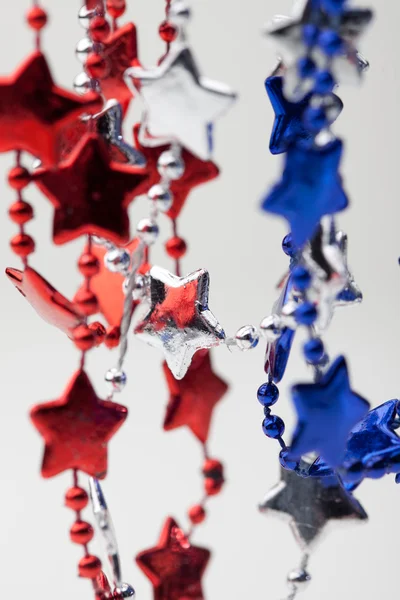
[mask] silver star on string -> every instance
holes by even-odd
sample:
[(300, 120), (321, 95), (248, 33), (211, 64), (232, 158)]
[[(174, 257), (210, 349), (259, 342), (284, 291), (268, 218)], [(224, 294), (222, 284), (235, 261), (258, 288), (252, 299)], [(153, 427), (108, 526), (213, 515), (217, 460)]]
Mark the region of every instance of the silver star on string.
[(210, 126), (229, 108), (236, 98), (236, 94), (226, 85), (209, 80), (201, 76), (189, 48), (185, 44), (177, 42), (172, 45), (168, 54), (159, 66), (149, 70), (139, 67), (131, 67), (125, 73), (125, 82), (135, 93), (139, 93), (145, 102), (146, 108), (145, 126), (152, 137), (170, 141), (176, 141), (203, 160), (209, 159), (211, 154)]
[(178, 277), (159, 267), (155, 266), (150, 270), (150, 308), (148, 313), (145, 317), (135, 328), (135, 334), (149, 344), (163, 350), (167, 364), (176, 379), (182, 379), (186, 373), (196, 351), (218, 345), (225, 341), (225, 333), (215, 317), (208, 307), (209, 285), (209, 273), (203, 269), (198, 270), (185, 277)]
[[(369, 518), (359, 502), (344, 488), (336, 476), (329, 476), (321, 478), (300, 475), (295, 472), (281, 468), (281, 481), (269, 491), (259, 507), (261, 512), (272, 512), (289, 521), (292, 530), (298, 544), (304, 550), (310, 549), (320, 538), (325, 527), (330, 520), (346, 521), (350, 519), (363, 520)], [(304, 467), (306, 472), (308, 467)]]

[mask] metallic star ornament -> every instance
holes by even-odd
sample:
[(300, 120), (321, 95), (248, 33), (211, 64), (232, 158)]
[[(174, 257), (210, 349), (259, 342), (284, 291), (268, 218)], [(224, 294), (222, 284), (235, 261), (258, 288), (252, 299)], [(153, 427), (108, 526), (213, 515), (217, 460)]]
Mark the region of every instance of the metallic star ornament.
[(85, 371), (77, 371), (72, 378), (66, 390), (59, 399), (43, 404), (39, 404), (32, 409), (30, 414), (32, 422), (45, 441), (45, 448), (41, 471), (43, 477), (48, 478), (53, 477), (69, 469), (78, 469), (93, 477), (103, 479), (107, 472), (107, 444), (122, 425), (127, 417), (128, 412), (125, 407), (110, 401), (103, 401), (98, 398)]
[(209, 126), (219, 117), (226, 112), (236, 99), (236, 94), (229, 88), (223, 84), (211, 81), (201, 76), (188, 47), (182, 43), (175, 43), (159, 66), (147, 71), (139, 66), (128, 69), (125, 75), (126, 81), (133, 91), (140, 94), (146, 104), (146, 115), (143, 125), (152, 137), (162, 139), (161, 143), (176, 141), (203, 160), (209, 160), (211, 153)]
[(26, 267), (24, 271), (11, 268), (6, 268), (6, 274), (8, 278), (34, 309), (40, 317), (50, 324), (56, 327), (70, 336), (74, 328), (83, 323), (85, 317), (76, 307), (73, 303), (68, 300), (35, 270), (30, 267)]
[(136, 561), (139, 567), (150, 580), (154, 588), (154, 600), (204, 600), (201, 581), (210, 558), (209, 550), (192, 545), (173, 518), (169, 517), (164, 524), (157, 546), (137, 554)]
[(354, 278), (354, 277), (348, 265), (348, 239), (346, 234), (339, 230), (336, 235), (336, 241), (342, 253), (343, 261), (345, 265), (346, 275), (346, 283), (344, 288), (338, 295), (336, 301), (336, 306), (347, 306), (360, 303), (363, 299), (363, 295), (361, 290)]
[(208, 307), (209, 285), (209, 273), (202, 268), (184, 277), (178, 277), (159, 267), (153, 266), (150, 272), (150, 288), (151, 300), (149, 312), (141, 322), (135, 327), (135, 334), (149, 344), (163, 349), (164, 355), (169, 368), (176, 379), (181, 380), (186, 373), (194, 355), (199, 350), (209, 348), (223, 343), (225, 339), (225, 333), (215, 317)]
[(27, 151), (47, 165), (53, 165), (57, 160), (57, 137), (59, 132), (67, 123), (75, 121), (80, 114), (96, 112), (101, 107), (102, 101), (98, 95), (89, 93), (82, 97), (56, 86), (53, 80), (44, 55), (39, 52), (33, 52), (19, 67), (13, 75), (0, 78), (0, 152), (15, 150)]
[(258, 508), (267, 514), (271, 512), (289, 521), (292, 531), (299, 546), (305, 551), (311, 550), (321, 538), (326, 525), (331, 521), (343, 521), (356, 520), (365, 521), (368, 517), (361, 505), (343, 486), (337, 476), (319, 478), (299, 475), (295, 472), (281, 468), (281, 481), (270, 490)]

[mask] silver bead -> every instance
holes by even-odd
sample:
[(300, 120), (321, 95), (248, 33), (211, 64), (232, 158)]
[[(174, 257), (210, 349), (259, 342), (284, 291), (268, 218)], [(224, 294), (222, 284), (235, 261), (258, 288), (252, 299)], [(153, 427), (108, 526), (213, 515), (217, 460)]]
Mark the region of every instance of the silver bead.
[(301, 586), (301, 590), (305, 589), (311, 580), (311, 575), (304, 569), (295, 569), (290, 572), (287, 577), (288, 583), (293, 584), (297, 586)]
[(148, 282), (146, 277), (142, 275), (137, 275), (135, 279), (135, 286), (132, 292), (132, 296), (133, 300), (138, 301), (143, 299), (149, 286), (148, 287)]
[(130, 584), (122, 583), (117, 588), (115, 591), (115, 595), (119, 598), (119, 597), (126, 598), (135, 598), (136, 594), (134, 589)]
[(93, 45), (92, 41), (88, 38), (82, 38), (78, 43), (76, 47), (75, 52), (77, 57), (80, 62), (85, 63), (87, 57), (93, 50)]
[(171, 207), (173, 203), (173, 197), (171, 192), (167, 185), (163, 184), (156, 184), (151, 187), (148, 193), (148, 198), (155, 203), (157, 210), (164, 213), (168, 211)]
[(159, 157), (158, 161), (157, 166), (158, 171), (161, 177), (164, 177), (170, 180), (176, 180), (181, 178), (185, 170), (185, 166), (181, 156), (177, 153), (171, 150), (167, 150), (162, 153)]
[(105, 375), (105, 380), (110, 386), (113, 392), (121, 392), (126, 385), (127, 381), (127, 377), (125, 372), (115, 367), (107, 371)]
[(154, 244), (159, 234), (159, 230), (158, 226), (156, 222), (148, 218), (144, 218), (138, 223), (137, 228), (137, 233), (140, 239), (148, 246)]
[(270, 342), (273, 342), (279, 338), (281, 334), (281, 322), (280, 318), (277, 314), (273, 314), (266, 317), (261, 321), (260, 326), (261, 332), (266, 339)]
[(80, 25), (85, 29), (89, 29), (90, 21), (95, 15), (96, 11), (92, 9), (92, 10), (86, 8), (86, 6), (81, 6), (83, 7), (79, 10), (78, 17)]
[(129, 253), (125, 250), (118, 248), (114, 248), (106, 253), (104, 257), (104, 264), (108, 270), (114, 273), (125, 273), (129, 270), (131, 260)]
[(82, 72), (75, 77), (73, 84), (73, 86), (76, 92), (83, 95), (84, 94), (91, 89), (91, 80), (88, 75), (84, 72)]
[(239, 348), (244, 351), (249, 350), (256, 347), (259, 341), (259, 334), (257, 328), (252, 325), (247, 325), (242, 327), (237, 331), (235, 336), (236, 342)]

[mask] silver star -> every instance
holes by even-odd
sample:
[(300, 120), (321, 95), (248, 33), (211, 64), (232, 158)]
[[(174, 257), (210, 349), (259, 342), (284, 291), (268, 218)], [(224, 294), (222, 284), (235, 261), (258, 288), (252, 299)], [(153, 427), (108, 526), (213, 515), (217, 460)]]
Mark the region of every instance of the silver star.
[(218, 345), (225, 341), (225, 333), (215, 317), (208, 307), (209, 285), (209, 273), (203, 269), (198, 270), (185, 277), (178, 277), (159, 267), (155, 266), (150, 270), (150, 308), (148, 313), (145, 317), (135, 328), (135, 334), (149, 344), (163, 349), (167, 364), (176, 379), (182, 379), (186, 373), (196, 351)]
[[(368, 518), (366, 513), (360, 504), (342, 485), (336, 476), (331, 476), (320, 478), (300, 475), (295, 472), (281, 468), (281, 481), (270, 490), (259, 507), (261, 512), (273, 512), (289, 521), (292, 530), (297, 542), (303, 550), (308, 550), (319, 539), (326, 524), (331, 520), (346, 520), (353, 519), (364, 520)], [(307, 466), (302, 474), (307, 475)]]
[(339, 230), (336, 235), (336, 241), (342, 253), (347, 275), (347, 282), (344, 288), (337, 298), (336, 301), (336, 306), (348, 306), (362, 302), (363, 296), (362, 292), (348, 266), (348, 239), (346, 234)]
[(129, 68), (125, 74), (125, 81), (132, 90), (142, 96), (146, 106), (146, 114), (144, 125), (152, 138), (161, 138), (163, 143), (176, 141), (203, 160), (209, 159), (211, 154), (210, 125), (229, 108), (236, 98), (236, 94), (224, 84), (211, 81), (201, 76), (189, 48), (183, 43), (177, 42), (172, 45), (168, 54), (159, 66), (149, 70), (138, 67)]

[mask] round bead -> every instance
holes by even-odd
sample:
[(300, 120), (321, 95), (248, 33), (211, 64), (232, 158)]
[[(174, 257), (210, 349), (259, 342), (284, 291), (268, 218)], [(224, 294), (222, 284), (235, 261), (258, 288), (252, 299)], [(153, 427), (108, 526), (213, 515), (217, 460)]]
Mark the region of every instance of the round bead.
[(90, 290), (83, 288), (77, 292), (75, 296), (74, 301), (85, 316), (90, 316), (98, 312), (99, 308), (98, 300), (96, 295)]
[(96, 10), (94, 9), (90, 9), (86, 8), (86, 5), (83, 5), (79, 11), (78, 16), (79, 22), (83, 28), (88, 29), (89, 27), (90, 21), (96, 14)]
[(278, 401), (279, 397), (279, 389), (275, 384), (271, 382), (272, 383), (265, 383), (260, 386), (257, 392), (257, 396), (259, 403), (265, 407), (269, 407), (274, 405)]
[(293, 269), (292, 274), (292, 278), (294, 286), (300, 291), (304, 291), (309, 288), (312, 280), (311, 275), (308, 270), (304, 266), (298, 265)]
[(166, 43), (170, 43), (176, 39), (178, 33), (178, 29), (171, 23), (167, 21), (164, 21), (160, 24), (159, 29), (159, 34), (162, 40), (166, 42)]
[(188, 512), (188, 516), (192, 524), (198, 524), (202, 523), (205, 519), (206, 515), (206, 512), (203, 506), (199, 504), (198, 504), (191, 507)]
[(73, 85), (74, 88), (77, 93), (82, 95), (91, 90), (91, 81), (89, 76), (84, 72), (82, 72), (76, 76), (74, 80)]
[(80, 40), (77, 45), (75, 51), (76, 55), (80, 62), (85, 63), (88, 55), (90, 55), (93, 51), (93, 43), (89, 38), (85, 37)]
[(288, 458), (289, 453), (289, 449), (282, 449), (279, 455), (279, 460), (282, 467), (287, 470), (294, 471), (298, 466), (298, 462), (294, 460)]
[(326, 70), (318, 71), (315, 77), (315, 81), (314, 92), (317, 94), (325, 95), (331, 92), (335, 85), (335, 81), (331, 73)]
[(88, 75), (92, 78), (96, 79), (100, 79), (104, 78), (107, 72), (107, 64), (103, 57), (99, 53), (91, 52), (87, 57), (85, 64), (85, 69)]
[(242, 327), (236, 332), (235, 337), (237, 346), (243, 351), (246, 351), (254, 348), (258, 345), (259, 339), (259, 334), (257, 328), (251, 325), (247, 325)]
[(23, 233), (21, 233), (16, 235), (11, 239), (10, 244), (12, 251), (16, 254), (21, 257), (26, 257), (34, 252), (35, 247), (35, 243), (32, 237)]
[(95, 334), (88, 326), (84, 325), (80, 325), (74, 329), (72, 334), (74, 343), (77, 348), (82, 351), (87, 351), (94, 347), (96, 340)]
[(262, 427), (265, 435), (273, 439), (280, 438), (283, 434), (285, 429), (285, 425), (282, 419), (275, 415), (269, 415), (263, 420)]
[(303, 117), (303, 121), (307, 128), (312, 131), (317, 132), (321, 130), (328, 125), (328, 120), (325, 108), (321, 105), (322, 106), (315, 107), (309, 106), (304, 112)]
[(96, 256), (90, 253), (83, 253), (80, 257), (78, 263), (78, 267), (80, 272), (84, 277), (88, 278), (93, 276), (99, 273), (100, 269), (100, 262)]
[(98, 346), (102, 344), (106, 336), (106, 329), (103, 324), (97, 321), (90, 324), (89, 323), (89, 328), (93, 333), (95, 337), (95, 345)]
[(126, 598), (130, 598), (131, 599), (136, 597), (136, 593), (134, 589), (131, 585), (124, 583), (123, 583), (118, 587), (116, 588), (113, 596), (114, 600), (122, 600)]
[(173, 196), (168, 186), (164, 184), (156, 184), (150, 188), (148, 194), (148, 198), (155, 203), (157, 210), (164, 213), (169, 211), (172, 206), (173, 202)]
[(167, 241), (165, 245), (166, 252), (171, 258), (178, 259), (182, 258), (186, 253), (187, 249), (187, 245), (184, 239), (177, 236), (174, 236)]
[(108, 22), (104, 17), (100, 16), (96, 16), (91, 19), (89, 26), (89, 31), (91, 38), (94, 42), (101, 42), (105, 40), (109, 36), (110, 32), (110, 26)]
[(144, 218), (138, 223), (137, 228), (137, 232), (139, 237), (145, 244), (149, 246), (155, 243), (157, 239), (159, 233), (159, 229), (157, 223), (152, 220), (148, 218)]
[(11, 168), (8, 174), (8, 182), (11, 188), (15, 190), (20, 191), (26, 187), (31, 181), (31, 176), (29, 172), (25, 167), (21, 166), (16, 166)]
[(281, 321), (280, 316), (274, 314), (264, 318), (260, 324), (260, 330), (263, 335), (269, 342), (273, 342), (279, 338), (282, 332)]
[(161, 177), (164, 177), (170, 180), (177, 180), (181, 178), (185, 170), (185, 166), (183, 161), (180, 155), (170, 150), (166, 150), (158, 157), (157, 168), (159, 173)]
[(322, 340), (319, 338), (312, 338), (305, 343), (303, 349), (305, 358), (309, 363), (313, 364), (317, 364), (321, 360), (324, 355), (324, 346)]
[(11, 220), (18, 225), (22, 225), (28, 222), (32, 219), (34, 215), (33, 208), (30, 204), (22, 200), (18, 200), (11, 205), (9, 209), (9, 215)]
[(117, 325), (108, 329), (106, 334), (105, 343), (106, 347), (110, 349), (117, 347), (119, 345), (120, 337), (121, 334), (120, 329)]
[(312, 325), (315, 321), (317, 317), (317, 310), (314, 304), (309, 302), (305, 302), (296, 309), (295, 314), (295, 318), (297, 323), (301, 325), (308, 326)]
[(396, 474), (395, 478), (395, 482), (396, 484), (400, 484), (400, 473), (399, 473), (397, 474)]
[(126, 9), (126, 4), (125, 0), (107, 0), (106, 5), (106, 9), (109, 15), (114, 19), (116, 19), (123, 15)]
[(89, 523), (82, 521), (78, 520), (71, 526), (70, 533), (70, 538), (73, 543), (84, 545), (88, 543), (93, 539), (94, 533), (93, 527)]
[(204, 489), (207, 496), (211, 496), (216, 495), (220, 492), (223, 486), (223, 480), (216, 480), (212, 478), (206, 478), (204, 482)]
[(311, 24), (305, 24), (302, 30), (303, 40), (306, 45), (306, 46), (311, 47), (315, 45), (317, 41), (318, 37), (318, 33), (319, 31), (317, 27), (315, 25)]
[(114, 367), (106, 372), (105, 377), (106, 382), (109, 384), (113, 392), (121, 392), (125, 388), (127, 381), (127, 377), (125, 372), (119, 369)]
[(83, 510), (88, 505), (89, 499), (86, 490), (78, 486), (74, 486), (67, 490), (65, 497), (65, 503), (67, 507), (77, 512)]
[(290, 257), (294, 256), (296, 250), (293, 242), (291, 233), (289, 233), (283, 238), (282, 243), (282, 248), (285, 254)]
[(311, 58), (307, 57), (303, 57), (298, 60), (297, 65), (298, 73), (300, 77), (304, 79), (312, 77), (314, 75), (316, 68), (315, 62)]
[(223, 466), (221, 462), (216, 459), (208, 458), (204, 460), (202, 471), (205, 476), (214, 477), (223, 477)]
[(311, 580), (311, 577), (309, 573), (304, 569), (294, 569), (288, 574), (287, 579), (288, 583), (299, 585), (301, 585), (302, 590)]
[(318, 44), (322, 51), (328, 56), (334, 56), (343, 52), (343, 40), (336, 31), (332, 30), (325, 30), (320, 33), (318, 40)]
[(27, 13), (26, 18), (28, 24), (33, 30), (39, 31), (46, 25), (48, 18), (47, 14), (41, 7), (37, 6), (33, 6)]
[(114, 273), (121, 273), (126, 274), (130, 268), (131, 259), (129, 254), (125, 249), (115, 248), (106, 253), (104, 257), (104, 264), (108, 270)]
[(80, 560), (78, 566), (79, 576), (83, 578), (94, 579), (100, 574), (102, 567), (101, 561), (98, 557), (91, 555), (87, 555)]

